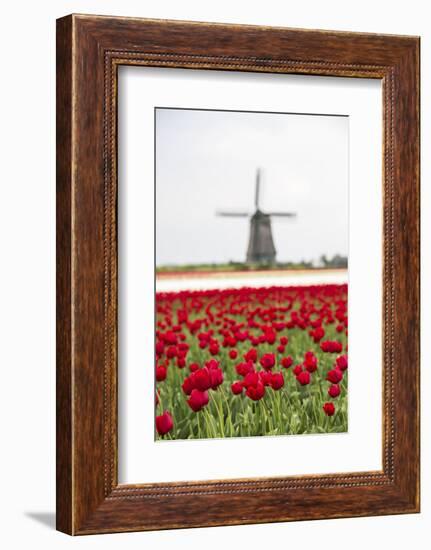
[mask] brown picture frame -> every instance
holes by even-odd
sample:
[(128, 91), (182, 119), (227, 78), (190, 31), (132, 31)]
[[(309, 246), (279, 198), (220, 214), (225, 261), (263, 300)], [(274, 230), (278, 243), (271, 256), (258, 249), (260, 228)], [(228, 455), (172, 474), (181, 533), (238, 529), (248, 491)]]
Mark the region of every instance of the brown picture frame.
[[(57, 20), (57, 529), (69, 534), (83, 534), (405, 513), (419, 512), (419, 37), (262, 27), (78, 15), (71, 15)], [(200, 482), (119, 485), (117, 475), (117, 244), (116, 237), (117, 67), (122, 64), (165, 67), (382, 79), (383, 88), (383, 227), (383, 438), (382, 445), (383, 467), (381, 471)]]

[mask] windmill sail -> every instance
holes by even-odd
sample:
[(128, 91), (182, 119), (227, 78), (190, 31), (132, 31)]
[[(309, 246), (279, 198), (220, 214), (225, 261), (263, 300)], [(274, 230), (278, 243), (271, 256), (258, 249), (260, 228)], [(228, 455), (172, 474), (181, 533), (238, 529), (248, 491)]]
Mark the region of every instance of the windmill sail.
[(223, 217), (249, 217), (250, 215), (249, 213), (245, 212), (235, 212), (221, 211), (217, 211), (216, 215)]
[(259, 209), (259, 205), (260, 187), (260, 169), (257, 169), (256, 177), (255, 196), (255, 207), (257, 211)]
[(296, 213), (286, 212), (269, 212), (266, 214), (272, 217), (296, 217)]

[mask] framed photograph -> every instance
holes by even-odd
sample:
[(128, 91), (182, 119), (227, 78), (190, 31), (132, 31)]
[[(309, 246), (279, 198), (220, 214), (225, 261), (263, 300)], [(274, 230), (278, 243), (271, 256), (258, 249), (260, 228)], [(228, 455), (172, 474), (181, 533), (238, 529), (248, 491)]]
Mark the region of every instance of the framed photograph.
[(57, 529), (71, 535), (405, 513), (419, 512), (419, 37), (76, 15), (57, 20)]

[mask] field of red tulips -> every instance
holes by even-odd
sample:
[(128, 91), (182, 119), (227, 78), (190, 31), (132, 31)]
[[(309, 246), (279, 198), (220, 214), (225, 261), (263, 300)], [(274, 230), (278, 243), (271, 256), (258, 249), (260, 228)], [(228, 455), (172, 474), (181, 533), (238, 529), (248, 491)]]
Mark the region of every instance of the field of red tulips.
[(348, 329), (347, 306), (347, 285), (255, 288), (158, 293), (156, 297), (156, 345), (155, 434), (157, 439), (183, 439), (347, 432), (347, 335)]

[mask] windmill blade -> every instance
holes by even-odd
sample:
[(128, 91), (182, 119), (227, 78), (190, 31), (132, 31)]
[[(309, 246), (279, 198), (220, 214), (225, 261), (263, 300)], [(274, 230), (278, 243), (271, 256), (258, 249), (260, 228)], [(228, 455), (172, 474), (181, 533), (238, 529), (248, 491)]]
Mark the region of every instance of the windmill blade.
[(243, 212), (233, 212), (217, 211), (216, 214), (217, 216), (226, 217), (248, 217), (250, 216), (249, 213)]
[(259, 205), (260, 187), (260, 170), (258, 167), (256, 175), (255, 199), (255, 206), (256, 210), (259, 209)]
[(267, 214), (272, 217), (296, 217), (297, 214), (296, 213), (286, 212), (268, 212)]

